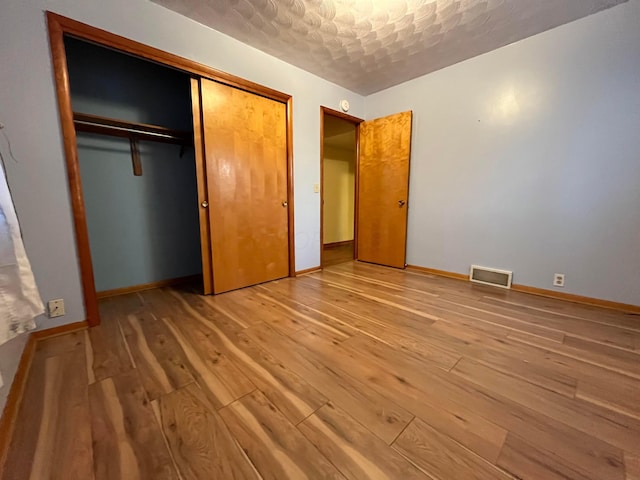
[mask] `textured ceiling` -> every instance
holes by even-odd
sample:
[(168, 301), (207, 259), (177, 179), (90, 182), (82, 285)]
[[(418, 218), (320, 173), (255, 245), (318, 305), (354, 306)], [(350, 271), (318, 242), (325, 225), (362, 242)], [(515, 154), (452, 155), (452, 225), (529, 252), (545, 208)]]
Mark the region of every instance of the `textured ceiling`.
[(361, 94), (369, 94), (445, 67), (622, 3), (628, 0), (151, 0), (157, 3), (328, 80)]

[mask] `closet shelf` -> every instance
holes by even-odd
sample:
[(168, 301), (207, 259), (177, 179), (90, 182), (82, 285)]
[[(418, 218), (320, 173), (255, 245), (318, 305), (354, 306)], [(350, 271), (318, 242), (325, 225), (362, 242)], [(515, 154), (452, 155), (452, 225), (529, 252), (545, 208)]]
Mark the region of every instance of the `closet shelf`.
[(175, 130), (157, 126), (120, 120), (88, 114), (74, 113), (74, 124), (77, 131), (87, 132), (107, 135), (128, 138), (132, 140), (144, 140), (167, 143), (178, 144), (186, 146), (193, 145), (193, 132)]
[(129, 139), (132, 159), (133, 171), (135, 176), (142, 176), (142, 165), (138, 143), (139, 140), (146, 140), (150, 141), (177, 144), (181, 145), (180, 158), (183, 155), (185, 146), (193, 146), (193, 135), (191, 132), (174, 130), (162, 127), (132, 122), (128, 122), (94, 115), (77, 113), (74, 112), (74, 123), (76, 131), (80, 131), (127, 138)]

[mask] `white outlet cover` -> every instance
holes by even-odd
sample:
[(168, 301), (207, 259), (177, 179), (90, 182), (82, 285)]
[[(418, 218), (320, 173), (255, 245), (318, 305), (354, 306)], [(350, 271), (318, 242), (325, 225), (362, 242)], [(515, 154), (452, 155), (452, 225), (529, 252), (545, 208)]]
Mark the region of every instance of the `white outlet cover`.
[(54, 318), (59, 317), (65, 315), (65, 308), (63, 299), (56, 299), (48, 301), (48, 306), (48, 314), (49, 318)]

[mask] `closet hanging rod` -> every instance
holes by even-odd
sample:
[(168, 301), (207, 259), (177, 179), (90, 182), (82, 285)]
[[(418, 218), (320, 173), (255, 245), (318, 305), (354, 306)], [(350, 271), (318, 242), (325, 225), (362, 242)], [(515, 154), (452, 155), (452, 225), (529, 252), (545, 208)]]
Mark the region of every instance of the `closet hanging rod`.
[(74, 112), (74, 124), (77, 131), (89, 132), (132, 139), (147, 140), (159, 142), (186, 145), (193, 145), (193, 133), (186, 131), (180, 131), (152, 125), (125, 121), (93, 115)]

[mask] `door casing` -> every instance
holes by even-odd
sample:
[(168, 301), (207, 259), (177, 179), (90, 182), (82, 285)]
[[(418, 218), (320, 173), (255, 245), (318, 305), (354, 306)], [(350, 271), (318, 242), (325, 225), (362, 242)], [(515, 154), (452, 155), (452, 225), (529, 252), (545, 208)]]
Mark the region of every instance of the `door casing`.
[(286, 105), (287, 140), (287, 185), (289, 209), (288, 213), (289, 233), (289, 276), (295, 276), (295, 241), (294, 222), (292, 113), (293, 109), (292, 96), (178, 56), (51, 12), (46, 12), (55, 86), (63, 140), (75, 234), (87, 322), (89, 326), (100, 325), (100, 320), (89, 240), (85, 207), (81, 181), (76, 138), (64, 41), (64, 36), (68, 35), (188, 73), (192, 76), (206, 78), (279, 101)]

